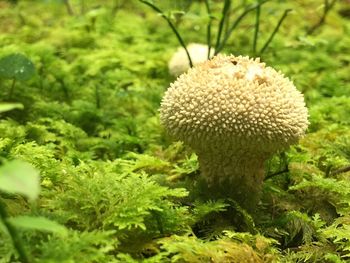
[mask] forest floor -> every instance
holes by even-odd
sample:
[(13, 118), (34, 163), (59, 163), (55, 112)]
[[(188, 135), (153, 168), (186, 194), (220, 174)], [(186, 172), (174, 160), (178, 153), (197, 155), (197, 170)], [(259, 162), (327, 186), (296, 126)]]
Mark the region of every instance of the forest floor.
[[(266, 176), (262, 199), (255, 213), (249, 214), (228, 199), (214, 200), (203, 196), (198, 180), (200, 173), (196, 155), (180, 142), (174, 142), (166, 133), (159, 120), (159, 109), (162, 96), (174, 78), (168, 72), (167, 63), (179, 45), (175, 36), (164, 20), (148, 7), (136, 1), (114, 10), (106, 0), (99, 5), (89, 3), (81, 13), (80, 6), (72, 5), (73, 14), (69, 15), (64, 5), (38, 1), (21, 1), (15, 6), (0, 2), (0, 59), (14, 53), (24, 54), (35, 66), (35, 75), (27, 80), (0, 79), (0, 96), (2, 102), (21, 103), (23, 108), (1, 113), (0, 126), (0, 159), (3, 166), (12, 160), (20, 160), (30, 164), (40, 173), (40, 195), (32, 202), (24, 196), (6, 192), (0, 192), (0, 206), (6, 210), (9, 218), (0, 220), (0, 262), (19, 262), (24, 260), (5, 222), (20, 218), (14, 224), (29, 262), (286, 262), (350, 262), (350, 64), (350, 25), (348, 13), (349, 3), (340, 0), (328, 14), (325, 22), (310, 35), (306, 32), (320, 20), (324, 8), (316, 1), (303, 1), (273, 1), (262, 8), (258, 46), (262, 45), (285, 9), (293, 9), (262, 58), (265, 63), (284, 73), (304, 95), (309, 114), (310, 125), (305, 137), (287, 151), (276, 155), (266, 163)], [(178, 22), (178, 28), (186, 42), (206, 43), (207, 20), (204, 3), (194, 2), (187, 12)], [(253, 56), (252, 47), (255, 18), (253, 12), (234, 32), (223, 52), (229, 54)], [(216, 3), (219, 18), (221, 5)], [(0, 168), (0, 178), (4, 170)]]

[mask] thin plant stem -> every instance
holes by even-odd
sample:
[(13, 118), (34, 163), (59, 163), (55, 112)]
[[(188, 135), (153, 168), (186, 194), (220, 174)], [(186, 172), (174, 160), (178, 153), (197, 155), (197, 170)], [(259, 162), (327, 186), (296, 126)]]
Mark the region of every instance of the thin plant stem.
[(343, 173), (349, 172), (350, 170), (350, 165), (349, 165), (347, 166), (346, 166), (337, 170), (331, 172), (330, 174), (333, 175), (337, 175)]
[(223, 30), (225, 36), (229, 28), (230, 24), (230, 19), (232, 11), (233, 10), (229, 10), (228, 12), (225, 20)]
[(80, 3), (80, 9), (81, 15), (84, 15), (85, 13), (86, 8), (85, 1), (86, 0), (81, 0)]
[(119, 9), (119, 0), (114, 0), (113, 4), (114, 2), (112, 9), (112, 14), (115, 15), (116, 14), (118, 9)]
[(122, 1), (120, 0), (114, 0), (114, 4), (112, 8), (112, 14), (115, 15), (116, 15), (119, 10), (122, 10), (120, 9), (124, 7), (122, 6), (125, 6), (127, 2), (127, 0)]
[(158, 211), (153, 211), (152, 214), (155, 220), (159, 231), (162, 236), (164, 234), (164, 230), (162, 222), (161, 217)]
[(166, 20), (168, 24), (171, 28), (176, 36), (181, 45), (184, 49), (188, 58), (190, 67), (193, 67), (193, 63), (191, 59), (191, 57), (187, 48), (181, 36), (169, 18), (156, 6), (149, 2), (145, 0), (138, 0), (142, 3), (149, 6), (150, 7), (157, 12)]
[(210, 59), (211, 47), (211, 31), (212, 17), (210, 7), (210, 0), (205, 0), (205, 1), (207, 12), (209, 19), (207, 27), (207, 39), (208, 51), (207, 58)]
[(266, 175), (264, 179), (264, 181), (268, 180), (272, 178), (281, 174), (289, 172), (289, 168), (287, 164), (284, 169), (280, 171), (270, 174)]
[(70, 99), (69, 91), (66, 85), (64, 80), (63, 79), (59, 79), (58, 82), (61, 84), (62, 90), (65, 96), (67, 102), (68, 101), (69, 103)]
[(11, 225), (8, 221), (9, 216), (8, 215), (4, 205), (0, 200), (0, 218), (4, 225), (8, 231), (12, 240), (14, 247), (17, 251), (19, 256), (19, 261), (25, 263), (29, 263), (30, 261), (28, 256), (23, 245), (18, 232), (17, 232), (16, 228)]
[(16, 82), (16, 81), (15, 77), (12, 81), (11, 87), (9, 95), (10, 100), (11, 99), (13, 95), (14, 90)]
[[(259, 33), (260, 21), (261, 5), (258, 5), (256, 9), (256, 16), (255, 27), (253, 43), (253, 53), (254, 57), (256, 55), (257, 45), (258, 37)], [(260, 0), (257, 2), (260, 3)]]
[(65, 0), (63, 1), (65, 6), (66, 6), (67, 11), (69, 15), (73, 16), (74, 14), (73, 10), (70, 4), (69, 0)]
[(257, 8), (257, 7), (262, 5), (268, 2), (270, 0), (264, 0), (251, 7), (246, 9), (235, 21), (229, 29), (225, 36), (223, 40), (220, 44), (218, 48), (215, 52), (215, 56), (217, 54), (223, 49), (227, 42), (233, 32), (237, 27), (245, 16), (249, 13)]
[(222, 10), (222, 14), (221, 19), (219, 23), (218, 33), (217, 36), (215, 47), (215, 49), (218, 49), (220, 44), (220, 41), (223, 29), (224, 23), (231, 5), (231, 0), (225, 0), (224, 5)]
[(330, 0), (324, 0), (324, 4), (323, 13), (320, 19), (316, 24), (309, 28), (306, 34), (309, 35), (313, 34), (315, 31), (317, 29), (323, 25), (325, 23), (327, 15), (329, 12), (334, 6), (337, 0), (333, 0), (330, 4), (329, 1)]
[(226, 200), (228, 201), (228, 202), (236, 212), (238, 212), (243, 218), (244, 222), (248, 228), (250, 233), (255, 234), (259, 233), (258, 232), (257, 229), (255, 225), (254, 219), (252, 217), (248, 212), (248, 211), (241, 206), (240, 205), (239, 203), (234, 200), (230, 198)]
[(100, 100), (100, 93), (98, 85), (96, 85), (95, 90), (96, 105), (96, 108), (99, 109), (101, 105)]
[(288, 13), (292, 11), (292, 9), (286, 9), (283, 14), (274, 30), (266, 42), (261, 50), (260, 49), (259, 56), (261, 56), (262, 55), (269, 45), (278, 31), (284, 20), (287, 17)]
[(286, 153), (285, 152), (281, 152), (279, 155), (279, 160), (280, 160), (279, 164), (281, 168), (283, 164), (283, 169), (279, 171), (273, 173), (269, 173), (265, 176), (264, 181), (265, 181), (271, 178), (281, 174), (289, 172), (289, 166), (288, 157)]

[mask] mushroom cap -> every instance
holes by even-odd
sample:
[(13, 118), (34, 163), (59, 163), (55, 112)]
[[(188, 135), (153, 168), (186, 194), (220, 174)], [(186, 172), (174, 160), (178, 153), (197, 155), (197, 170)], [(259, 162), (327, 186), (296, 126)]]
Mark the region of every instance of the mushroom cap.
[(221, 150), (219, 148), (245, 149), (252, 152), (259, 151), (269, 154), (286, 148), (291, 144), (296, 143), (300, 137), (304, 135), (308, 125), (308, 113), (303, 96), (289, 79), (281, 73), (270, 67), (266, 67), (259, 59), (252, 59), (248, 57), (219, 55), (210, 60), (198, 65), (179, 77), (166, 92), (162, 100), (160, 111), (161, 122), (166, 128), (169, 134), (196, 149), (202, 150), (208, 148)]
[[(175, 53), (173, 55), (168, 64), (169, 72), (172, 76), (178, 76), (183, 73), (187, 71), (190, 67), (188, 58), (184, 48), (183, 47), (179, 47)], [(186, 47), (191, 57), (191, 59), (193, 63), (193, 65), (196, 65), (207, 60), (208, 58), (208, 46), (203, 44), (193, 43), (191, 43)], [(215, 49), (211, 47), (210, 56), (214, 55)]]

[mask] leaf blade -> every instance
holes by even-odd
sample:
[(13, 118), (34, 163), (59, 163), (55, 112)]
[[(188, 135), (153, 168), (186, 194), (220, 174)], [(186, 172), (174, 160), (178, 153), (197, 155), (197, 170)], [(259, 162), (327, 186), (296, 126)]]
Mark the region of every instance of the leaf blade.
[(24, 108), (23, 104), (19, 103), (0, 103), (0, 113), (13, 110), (14, 109), (22, 109)]
[(36, 230), (47, 232), (55, 233), (63, 235), (67, 235), (67, 228), (64, 226), (54, 221), (48, 219), (44, 217), (22, 216), (16, 216), (18, 217), (14, 217), (7, 219), (12, 225), (19, 228), (23, 228), (27, 229)]
[(34, 200), (38, 197), (40, 189), (40, 183), (39, 172), (33, 167), (29, 164), (22, 161), (16, 160), (7, 163), (3, 165), (0, 169), (0, 190), (9, 193), (16, 194), (20, 194), (26, 196), (30, 200)]
[(30, 60), (25, 56), (21, 54), (17, 53), (15, 53), (1, 58), (0, 61), (0, 78), (10, 79), (14, 79), (18, 80), (23, 81), (29, 80), (35, 73), (35, 69), (34, 65), (31, 60)]

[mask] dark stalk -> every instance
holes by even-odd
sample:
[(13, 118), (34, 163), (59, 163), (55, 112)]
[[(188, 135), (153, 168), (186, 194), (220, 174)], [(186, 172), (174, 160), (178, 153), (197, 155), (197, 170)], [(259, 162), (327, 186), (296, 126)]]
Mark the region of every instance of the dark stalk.
[(176, 36), (181, 45), (184, 49), (188, 58), (190, 67), (193, 67), (193, 64), (190, 55), (182, 38), (176, 28), (168, 17), (156, 6), (149, 2), (145, 0), (138, 0), (142, 3), (149, 6), (150, 7), (157, 12), (166, 20), (168, 24), (171, 28)]
[(329, 177), (331, 173), (332, 165), (328, 165), (325, 170), (325, 176), (328, 177)]
[(230, 24), (230, 18), (233, 11), (232, 9), (228, 11), (225, 21), (224, 25), (224, 29), (223, 30), (225, 36), (228, 31)]
[(11, 99), (13, 95), (14, 90), (16, 82), (16, 81), (15, 77), (12, 81), (11, 90), (10, 88), (9, 98)]
[(349, 172), (350, 170), (350, 165), (344, 167), (331, 172), (331, 175), (337, 175), (343, 173)]
[(255, 234), (259, 233), (258, 232), (255, 226), (254, 220), (250, 214), (244, 208), (239, 205), (239, 203), (234, 200), (230, 198), (227, 201), (231, 204), (232, 208), (241, 215), (244, 221), (244, 222), (248, 228), (250, 233)]
[(0, 200), (0, 218), (4, 225), (8, 231), (12, 240), (14, 247), (17, 251), (19, 256), (19, 261), (23, 263), (29, 263), (30, 261), (28, 256), (23, 245), (18, 232), (17, 232), (16, 228), (11, 225), (8, 221), (9, 216), (8, 215), (4, 205)]
[(261, 50), (260, 49), (259, 56), (261, 56), (262, 55), (272, 41), (276, 33), (277, 33), (285, 18), (287, 17), (288, 13), (292, 11), (292, 9), (286, 9), (283, 14), (274, 30), (267, 41), (266, 42)]
[(215, 49), (218, 49), (220, 44), (220, 41), (223, 29), (224, 23), (227, 17), (228, 12), (230, 8), (231, 2), (231, 0), (225, 0), (224, 5), (222, 10), (222, 14), (221, 19), (219, 23), (219, 27), (218, 31), (217, 38), (215, 46)]
[(96, 107), (98, 109), (99, 109), (101, 105), (100, 98), (100, 93), (99, 88), (96, 84), (95, 91)]
[(257, 7), (261, 6), (265, 3), (269, 1), (270, 0), (264, 0), (251, 7), (246, 9), (235, 21), (229, 29), (225, 36), (223, 40), (220, 44), (218, 49), (215, 51), (215, 55), (217, 54), (223, 49), (227, 42), (233, 32), (237, 27), (246, 15), (257, 8)]
[(164, 230), (163, 225), (161, 219), (161, 218), (158, 211), (153, 211), (153, 213), (152, 214), (156, 221), (157, 226), (159, 231), (161, 235), (164, 235)]
[(306, 34), (308, 35), (312, 35), (315, 31), (317, 29), (323, 25), (325, 23), (326, 19), (327, 16), (329, 12), (334, 6), (337, 0), (333, 0), (330, 4), (329, 1), (330, 0), (324, 0), (324, 6), (323, 13), (319, 21), (314, 25), (308, 29)]
[[(257, 6), (256, 11), (256, 16), (255, 27), (253, 43), (253, 55), (255, 56), (256, 54), (257, 44), (259, 32), (260, 22), (261, 5), (259, 5)], [(258, 1), (258, 5), (260, 3), (260, 0)]]
[(265, 176), (264, 181), (265, 181), (272, 178), (273, 177), (277, 176), (281, 174), (289, 172), (289, 168), (287, 164), (286, 166), (283, 170), (273, 173), (269, 174)]
[(65, 6), (66, 6), (67, 11), (69, 15), (73, 16), (74, 14), (73, 10), (70, 4), (69, 0), (65, 0), (63, 1)]
[(61, 85), (63, 92), (65, 96), (66, 100), (67, 101), (68, 101), (69, 103), (70, 99), (69, 91), (63, 79), (59, 79), (58, 81)]
[(212, 17), (210, 7), (210, 0), (205, 0), (206, 7), (208, 16), (209, 17), (209, 21), (207, 27), (207, 37), (208, 53), (207, 58), (210, 59), (211, 47), (211, 31)]
[(119, 0), (114, 0), (114, 3), (112, 9), (112, 14), (115, 15), (116, 14), (118, 9), (119, 9)]
[(80, 9), (81, 15), (84, 15), (85, 13), (86, 8), (85, 1), (86, 0), (81, 0), (80, 3)]
[(44, 81), (43, 81), (45, 73), (44, 75), (44, 67), (41, 67), (38, 73), (40, 74), (38, 74), (40, 77), (40, 91), (42, 92), (44, 88)]
[(120, 1), (119, 0), (115, 0), (114, 3), (114, 4), (112, 8), (112, 14), (115, 16), (117, 13), (122, 7), (126, 5), (127, 1), (128, 0), (125, 0), (120, 3)]

